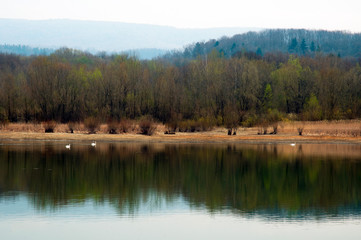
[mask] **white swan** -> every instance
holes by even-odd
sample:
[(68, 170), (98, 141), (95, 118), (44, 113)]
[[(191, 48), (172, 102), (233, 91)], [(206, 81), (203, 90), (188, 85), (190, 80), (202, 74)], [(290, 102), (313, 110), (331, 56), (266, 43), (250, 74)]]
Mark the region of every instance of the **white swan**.
[(65, 147), (65, 148), (70, 149), (71, 145), (69, 144), (68, 143)]
[(91, 143), (91, 146), (94, 147), (96, 146), (96, 141), (95, 141)]
[(289, 144), (292, 146), (293, 146), (297, 145), (294, 143)]

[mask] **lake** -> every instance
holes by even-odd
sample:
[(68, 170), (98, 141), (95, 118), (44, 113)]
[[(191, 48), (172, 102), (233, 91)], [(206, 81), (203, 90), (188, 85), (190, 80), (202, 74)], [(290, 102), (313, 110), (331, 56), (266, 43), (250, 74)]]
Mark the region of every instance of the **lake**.
[(71, 142), (71, 149), (66, 149), (64, 141), (1, 141), (0, 146), (0, 239), (242, 239), (361, 239), (361, 145), (343, 144), (260, 144), (191, 144), (147, 144), (97, 143), (96, 147), (92, 147), (89, 142)]

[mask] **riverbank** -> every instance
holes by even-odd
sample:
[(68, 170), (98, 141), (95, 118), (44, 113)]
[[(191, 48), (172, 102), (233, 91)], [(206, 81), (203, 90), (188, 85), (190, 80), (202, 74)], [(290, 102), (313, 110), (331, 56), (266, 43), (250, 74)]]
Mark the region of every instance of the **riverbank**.
[[(89, 134), (85, 131), (74, 131), (74, 133), (70, 133), (66, 124), (58, 124), (54, 133), (46, 133), (40, 124), (10, 124), (0, 129), (0, 141), (13, 140), (25, 140), (84, 141), (112, 142), (167, 143), (348, 143), (361, 144), (361, 120), (345, 120), (343, 121), (321, 122), (300, 122), (282, 123), (279, 125), (277, 134), (259, 134), (261, 129), (256, 127), (250, 128), (239, 128), (236, 135), (228, 136), (226, 128), (218, 127), (210, 131), (200, 132), (176, 132), (176, 134), (164, 134), (166, 126), (159, 124), (152, 136), (138, 134), (136, 129), (128, 133), (116, 134), (107, 134), (107, 124), (101, 125), (96, 134)], [(300, 136), (297, 129), (303, 128), (302, 136)], [(273, 129), (269, 128), (268, 133)]]

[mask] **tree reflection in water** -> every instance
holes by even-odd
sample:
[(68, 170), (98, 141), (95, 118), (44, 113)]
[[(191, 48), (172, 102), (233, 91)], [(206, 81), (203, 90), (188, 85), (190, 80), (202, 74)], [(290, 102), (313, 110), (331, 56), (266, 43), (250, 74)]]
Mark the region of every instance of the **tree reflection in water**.
[(327, 147), (333, 149), (338, 148), (339, 152), (349, 152), (348, 156), (320, 154), (309, 154), (308, 148), (316, 147), (312, 145), (300, 145), (295, 151), (286, 145), (251, 145), (247, 146), (237, 145), (142, 145), (97, 143), (97, 148), (92, 148), (87, 145), (75, 144), (70, 151), (59, 145), (49, 143), (13, 146), (9, 145), (0, 146), (0, 198), (15, 192), (26, 193), (38, 209), (56, 209), (68, 204), (81, 203), (90, 199), (99, 203), (108, 201), (121, 212), (135, 212), (141, 203), (150, 198), (161, 200), (172, 201), (181, 195), (191, 206), (205, 208), (210, 212), (229, 211), (239, 214), (252, 214), (256, 213), (266, 216), (284, 217), (327, 216), (331, 215), (340, 216), (353, 214), (360, 215), (361, 187), (361, 164), (360, 147), (351, 145), (317, 145), (318, 153), (327, 153)]

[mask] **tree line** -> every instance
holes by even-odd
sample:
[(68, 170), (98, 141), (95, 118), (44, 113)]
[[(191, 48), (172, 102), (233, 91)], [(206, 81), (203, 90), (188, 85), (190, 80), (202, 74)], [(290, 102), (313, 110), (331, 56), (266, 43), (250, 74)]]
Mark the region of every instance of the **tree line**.
[(84, 120), (89, 117), (94, 117), (104, 122), (112, 120), (137, 119), (143, 116), (149, 116), (164, 123), (178, 122), (185, 120), (203, 121), (213, 125), (240, 125), (251, 126), (266, 118), (277, 120), (287, 117), (305, 120), (356, 118), (361, 117), (361, 68), (358, 59), (342, 58), (332, 55), (299, 56), (282, 53), (270, 53), (260, 56), (252, 52), (240, 52), (229, 59), (216, 49), (205, 55), (200, 55), (192, 59), (179, 58), (177, 62), (171, 62), (164, 58), (142, 61), (130, 55), (110, 55), (102, 54), (94, 55), (71, 49), (61, 49), (48, 56), (35, 56), (29, 57), (0, 54), (0, 121), (5, 122), (24, 122), (53, 120), (64, 123)]

